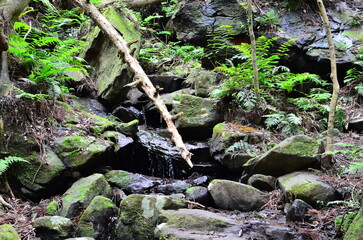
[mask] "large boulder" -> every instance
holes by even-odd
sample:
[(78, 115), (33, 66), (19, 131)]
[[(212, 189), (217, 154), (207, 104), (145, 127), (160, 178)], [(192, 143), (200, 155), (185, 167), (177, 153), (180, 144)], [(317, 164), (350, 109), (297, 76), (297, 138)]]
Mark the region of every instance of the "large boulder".
[(35, 228), (36, 235), (42, 239), (49, 240), (59, 240), (71, 237), (73, 233), (74, 227), (72, 222), (70, 219), (58, 216), (47, 216), (45, 217), (35, 218), (31, 225)]
[(256, 173), (278, 177), (292, 172), (309, 168), (320, 168), (321, 155), (323, 152), (323, 148), (322, 141), (313, 139), (306, 136), (293, 136), (285, 140), (268, 151), (261, 155), (251, 159), (243, 165), (247, 176), (250, 176)]
[[(257, 153), (257, 149), (252, 149), (252, 145), (249, 145), (249, 143), (256, 143), (260, 142), (260, 138), (263, 133), (254, 128), (237, 124), (223, 122), (218, 124), (214, 126), (212, 138), (210, 140), (210, 151), (213, 158), (229, 169), (237, 172), (241, 172), (243, 164), (244, 164), (254, 156), (252, 155)], [(244, 146), (248, 145), (249, 148), (239, 149), (237, 147), (233, 148), (232, 146), (237, 145), (239, 141), (245, 142)]]
[(140, 174), (134, 174), (126, 171), (120, 170), (112, 170), (105, 174), (105, 177), (111, 186), (115, 186), (119, 188), (127, 191), (131, 193), (134, 193), (144, 191), (154, 187), (160, 183), (152, 180)]
[(16, 240), (20, 239), (18, 234), (16, 230), (9, 224), (2, 224), (4, 225), (0, 225), (0, 239), (7, 240)]
[(180, 209), (178, 210), (169, 210), (163, 211), (159, 218), (158, 222), (160, 223), (155, 230), (155, 236), (159, 239), (173, 239), (177, 240), (188, 239), (203, 240), (214, 239), (215, 235), (218, 239), (235, 240), (241, 239), (238, 235), (240, 228), (240, 223), (234, 220), (224, 217), (217, 213), (214, 213), (202, 210), (192, 209)]
[(215, 125), (222, 119), (217, 108), (217, 103), (215, 100), (203, 98), (187, 94), (183, 94), (178, 97), (178, 99), (174, 99), (173, 106), (173, 110), (176, 114), (183, 112), (183, 115), (176, 120), (175, 124), (178, 129), (182, 135), (195, 139), (208, 138), (212, 136), (212, 130)]
[(362, 229), (363, 221), (363, 208), (362, 206), (360, 210), (358, 213), (355, 217), (351, 224), (350, 224), (349, 228), (344, 237), (344, 240), (361, 239), (362, 239), (363, 235), (363, 227)]
[(215, 179), (208, 185), (208, 189), (212, 197), (217, 208), (232, 210), (248, 211), (257, 210), (267, 203), (269, 200), (269, 194), (261, 191), (251, 186), (244, 184), (232, 181)]
[(78, 236), (88, 237), (92, 237), (96, 239), (108, 239), (109, 235), (109, 227), (112, 221), (112, 218), (116, 216), (118, 212), (118, 208), (113, 204), (112, 200), (109, 199), (102, 196), (96, 196), (90, 204), (82, 214), (77, 225), (76, 230)]
[(186, 203), (179, 199), (165, 196), (151, 196), (134, 194), (126, 197), (120, 204), (120, 214), (119, 216), (112, 234), (112, 239), (117, 240), (137, 240), (154, 239), (154, 229), (157, 224), (157, 220), (162, 210), (186, 208)]
[(89, 166), (96, 165), (98, 161), (102, 160), (111, 152), (113, 152), (114, 143), (110, 141), (98, 138), (91, 136), (82, 136), (78, 135), (76, 136), (72, 136), (60, 137), (56, 139), (54, 143), (53, 148), (58, 155), (65, 164), (69, 167), (76, 169), (84, 168)]
[(230, 30), (231, 35), (247, 35), (247, 28), (246, 11), (240, 7), (237, 0), (209, 0), (207, 1), (182, 1), (173, 17), (172, 18), (169, 24), (176, 33), (177, 39), (188, 42), (194, 43), (199, 45), (207, 43), (207, 36), (211, 35), (216, 33), (217, 28), (226, 25), (232, 26)]
[(327, 202), (329, 201), (336, 200), (337, 198), (335, 189), (331, 186), (319, 180), (319, 176), (308, 172), (295, 172), (279, 177), (278, 179), (278, 183), (287, 201), (291, 202), (295, 199), (300, 199), (313, 206), (317, 206), (317, 201)]
[(94, 197), (100, 195), (108, 198), (111, 194), (111, 188), (110, 186), (102, 174), (93, 174), (93, 175), (80, 179), (73, 184), (71, 188), (70, 188), (63, 194), (61, 199), (63, 208), (59, 214), (64, 217), (69, 217), (69, 218), (78, 216), (82, 210), (90, 204)]
[[(126, 63), (123, 60), (116, 47), (112, 43), (107, 36), (104, 35), (100, 29), (97, 27), (88, 31), (91, 31), (85, 38), (89, 45), (85, 47), (84, 54), (85, 59), (95, 70), (91, 72), (91, 77), (95, 80), (97, 87), (97, 91), (98, 97), (106, 103), (112, 105), (120, 103), (126, 96), (128, 90), (123, 86), (133, 81), (133, 73)], [(123, 11), (117, 8), (115, 4), (107, 8), (103, 14), (123, 37), (128, 42), (133, 42), (130, 46), (131, 51), (136, 58), (139, 52), (141, 41), (141, 34), (134, 16), (128, 11)]]

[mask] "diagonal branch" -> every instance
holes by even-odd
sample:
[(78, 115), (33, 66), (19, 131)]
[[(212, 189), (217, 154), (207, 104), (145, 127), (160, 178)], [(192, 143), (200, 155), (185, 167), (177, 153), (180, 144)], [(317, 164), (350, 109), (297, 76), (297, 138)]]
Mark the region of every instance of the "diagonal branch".
[(171, 135), (173, 141), (177, 147), (183, 159), (187, 162), (190, 167), (194, 167), (191, 161), (192, 154), (187, 150), (181, 137), (178, 131), (173, 122), (172, 117), (164, 103), (161, 99), (156, 89), (142, 68), (137, 60), (133, 57), (130, 49), (127, 42), (125, 40), (110, 23), (99, 11), (93, 4), (88, 1), (80, 0), (74, 0), (85, 12), (88, 15), (93, 19), (105, 34), (109, 37), (111, 41), (115, 46), (123, 55), (124, 60), (128, 64), (135, 74), (135, 78), (138, 82), (144, 91), (153, 102), (159, 111), (167, 125), (167, 128)]

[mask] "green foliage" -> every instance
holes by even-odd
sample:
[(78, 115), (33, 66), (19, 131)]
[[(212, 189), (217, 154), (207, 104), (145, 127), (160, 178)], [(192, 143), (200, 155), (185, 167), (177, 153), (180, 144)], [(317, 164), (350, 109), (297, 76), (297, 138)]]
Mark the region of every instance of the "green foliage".
[(358, 95), (363, 96), (363, 83), (358, 80), (363, 79), (363, 71), (356, 68), (352, 68), (347, 71), (347, 74), (344, 79), (344, 83), (349, 83), (356, 84), (354, 87), (354, 89), (357, 93)]
[(359, 173), (363, 172), (363, 145), (357, 145), (345, 143), (338, 143), (337, 146), (339, 146), (343, 147), (343, 149), (331, 152), (333, 153), (331, 154), (344, 154), (346, 158), (350, 160), (351, 161), (348, 168), (344, 170), (343, 174), (344, 173), (351, 174)]
[(226, 152), (229, 153), (236, 154), (241, 153), (245, 153), (251, 156), (252, 157), (254, 157), (258, 155), (259, 151), (255, 146), (248, 143), (248, 137), (246, 136), (245, 138), (241, 140), (236, 142), (226, 149)]
[(281, 111), (276, 113), (265, 115), (262, 117), (266, 117), (265, 123), (267, 128), (274, 128), (281, 131), (283, 134), (288, 135), (293, 135), (302, 134), (303, 130), (301, 126), (302, 124), (302, 118), (295, 115), (295, 114), (291, 113), (287, 114), (287, 113)]
[[(45, 86), (49, 90), (46, 92), (54, 97), (59, 96), (62, 92), (62, 87), (65, 83), (65, 81), (71, 79), (65, 74), (69, 71), (80, 71), (87, 75), (87, 67), (83, 59), (75, 57), (76, 53), (84, 47), (85, 43), (74, 39), (61, 40), (57, 35), (57, 32), (49, 33), (22, 22), (15, 22), (14, 27), (15, 33), (10, 34), (10, 45), (9, 52), (18, 58), (25, 69), (29, 77), (25, 80)], [(62, 24), (52, 25), (50, 26), (60, 28)], [(50, 17), (48, 16), (45, 21), (52, 22)], [(25, 96), (23, 93), (19, 95)]]
[(10, 165), (21, 163), (29, 163), (28, 161), (20, 157), (10, 156), (8, 157), (3, 158), (5, 159), (0, 159), (0, 176), (1, 176), (12, 166)]
[(255, 21), (259, 23), (261, 28), (265, 30), (272, 29), (273, 29), (281, 25), (281, 22), (279, 17), (275, 10), (271, 10), (267, 12), (266, 13), (266, 14), (262, 16), (256, 18)]
[(179, 1), (177, 0), (168, 0), (170, 1), (166, 1), (161, 3), (162, 5), (162, 10), (165, 14), (166, 17), (171, 17), (174, 13), (175, 10), (179, 3)]

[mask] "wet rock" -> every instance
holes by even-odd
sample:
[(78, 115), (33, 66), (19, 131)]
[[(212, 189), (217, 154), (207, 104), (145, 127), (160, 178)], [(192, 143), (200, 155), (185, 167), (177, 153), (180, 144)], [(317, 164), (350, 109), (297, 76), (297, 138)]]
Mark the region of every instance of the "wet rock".
[[(102, 101), (110, 105), (115, 105), (120, 103), (126, 96), (127, 92), (127, 88), (124, 88), (125, 85), (133, 81), (133, 73), (128, 66), (119, 55), (119, 52), (105, 35), (97, 27), (86, 36), (86, 39), (89, 45), (85, 47), (84, 54), (84, 58), (95, 70), (91, 72), (91, 77), (95, 80), (97, 87), (97, 95)], [(141, 34), (134, 18), (130, 13), (126, 13), (112, 6), (109, 6), (103, 14), (122, 35), (127, 42), (133, 42), (130, 47), (135, 56), (137, 57), (140, 47), (141, 41)]]
[(139, 174), (134, 174), (126, 171), (120, 170), (113, 170), (105, 174), (105, 177), (108, 182), (111, 186), (115, 186), (128, 192), (133, 193), (144, 191), (154, 187), (160, 183), (156, 181), (151, 180), (144, 176)]
[(36, 235), (42, 239), (47, 240), (59, 240), (67, 238), (72, 237), (72, 233), (74, 228), (73, 224), (71, 220), (67, 218), (58, 216), (48, 216), (44, 217), (36, 218), (32, 223), (32, 225), (35, 229)]
[(203, 139), (208, 138), (212, 136), (212, 130), (215, 125), (222, 119), (217, 108), (217, 103), (215, 100), (203, 98), (198, 97), (187, 94), (181, 94), (177, 100), (173, 102), (173, 109), (174, 113), (178, 113), (183, 112), (183, 115), (176, 120), (175, 124), (179, 131), (181, 135), (191, 139)]
[(243, 165), (247, 175), (251, 176), (256, 173), (278, 177), (288, 173), (300, 170), (304, 170), (310, 167), (314, 168), (319, 168), (320, 166), (321, 155), (323, 152), (323, 148), (322, 141), (313, 139), (306, 136), (293, 136), (285, 140), (270, 150), (261, 155), (251, 159)]
[(208, 35), (215, 33), (217, 28), (223, 25), (227, 25), (231, 26), (230, 35), (235, 35), (247, 34), (247, 29), (246, 12), (240, 8), (238, 2), (235, 0), (213, 0), (206, 2), (182, 2), (169, 24), (176, 33), (177, 39), (180, 40), (200, 45), (206, 44)]
[(120, 213), (114, 229), (112, 233), (112, 239), (117, 240), (137, 240), (154, 239), (154, 230), (157, 224), (157, 220), (162, 210), (185, 208), (186, 207), (186, 203), (179, 199), (165, 196), (153, 196), (133, 194), (125, 198), (120, 205)]
[(287, 203), (285, 207), (286, 219), (288, 221), (292, 221), (303, 222), (306, 217), (306, 215), (310, 209), (313, 209), (313, 207), (302, 200), (298, 199), (295, 199), (292, 203), (292, 204)]
[(94, 197), (100, 195), (108, 198), (111, 194), (111, 188), (102, 174), (93, 174), (93, 175), (80, 179), (74, 183), (70, 189), (69, 189), (63, 194), (61, 199), (63, 208), (60, 213), (61, 216), (70, 218), (78, 216), (80, 212), (90, 204)]
[(190, 184), (180, 180), (173, 183), (160, 185), (155, 188), (155, 192), (157, 193), (161, 193), (167, 195), (169, 195), (177, 193), (184, 193), (187, 189), (191, 187), (191, 185)]
[(354, 119), (350, 121), (348, 126), (349, 128), (350, 129), (355, 130), (359, 132), (363, 132), (363, 118), (356, 118), (358, 119)]
[(161, 94), (174, 92), (181, 89), (182, 87), (182, 83), (183, 83), (185, 79), (177, 76), (157, 75), (150, 75), (148, 76), (153, 85), (155, 86), (159, 86)]
[(185, 193), (185, 197), (190, 200), (201, 204), (206, 206), (210, 206), (213, 204), (213, 200), (210, 195), (208, 189), (205, 187), (199, 186), (195, 186), (197, 187), (192, 187), (187, 189)]
[(247, 183), (252, 186), (262, 191), (271, 191), (275, 189), (277, 179), (275, 177), (263, 175), (261, 174), (257, 174), (253, 175), (249, 178)]
[(238, 235), (240, 228), (239, 223), (234, 220), (224, 217), (217, 213), (214, 213), (202, 210), (192, 209), (180, 209), (178, 210), (169, 210), (163, 211), (159, 218), (158, 222), (160, 223), (155, 230), (155, 235), (157, 239), (173, 239), (177, 240), (188, 239), (200, 240), (217, 239), (236, 240), (241, 239)]
[(199, 177), (193, 180), (193, 184), (198, 186), (200, 185), (204, 185), (206, 186), (210, 180), (208, 176), (203, 176)]
[(109, 228), (112, 218), (116, 216), (118, 212), (118, 208), (113, 204), (112, 200), (109, 199), (102, 196), (96, 196), (82, 214), (77, 225), (76, 230), (78, 236), (91, 237), (98, 239), (108, 239), (109, 235)]
[(259, 209), (269, 201), (269, 194), (261, 191), (251, 186), (227, 180), (222, 180), (216, 179), (209, 184), (208, 189), (212, 197), (217, 208), (231, 210), (250, 211)]
[(9, 224), (2, 224), (4, 225), (0, 225), (0, 239), (9, 240), (16, 240), (20, 239), (20, 238), (16, 230)]
[(113, 143), (109, 141), (102, 139), (96, 138), (92, 136), (69, 136), (67, 137), (61, 137), (56, 139), (53, 146), (54, 150), (65, 164), (69, 167), (76, 169), (85, 168), (96, 164), (111, 152), (113, 152)]
[(136, 134), (138, 130), (139, 121), (137, 120), (133, 120), (133, 121), (126, 123), (122, 123), (118, 124), (116, 128), (117, 130), (118, 131), (123, 134), (130, 137), (134, 137)]
[(112, 111), (112, 115), (116, 116), (118, 118), (122, 121), (125, 122), (129, 122), (135, 120), (139, 120), (140, 124), (143, 124), (144, 121), (143, 112), (131, 106), (127, 107), (123, 106), (118, 106)]
[(336, 200), (335, 189), (331, 186), (319, 180), (319, 176), (313, 174), (308, 172), (295, 172), (279, 177), (278, 179), (278, 183), (287, 201), (290, 202), (296, 199), (300, 199), (313, 206), (317, 206), (317, 201), (321, 201), (326, 202)]
[(232, 145), (240, 141), (244, 141), (247, 143), (258, 143), (262, 134), (261, 132), (254, 128), (241, 125), (228, 123), (224, 122), (225, 123), (220, 123), (214, 126), (212, 138), (210, 140), (210, 151), (213, 158), (229, 169), (237, 172), (241, 172), (243, 164), (253, 157), (252, 154), (257, 154), (252, 152), (247, 152), (252, 150), (250, 149), (246, 149), (241, 150), (239, 149), (231, 151), (227, 151)]
[(362, 229), (363, 221), (363, 208), (362, 206), (360, 210), (350, 225), (348, 230), (344, 236), (344, 240), (358, 239), (362, 239), (363, 233), (363, 227)]

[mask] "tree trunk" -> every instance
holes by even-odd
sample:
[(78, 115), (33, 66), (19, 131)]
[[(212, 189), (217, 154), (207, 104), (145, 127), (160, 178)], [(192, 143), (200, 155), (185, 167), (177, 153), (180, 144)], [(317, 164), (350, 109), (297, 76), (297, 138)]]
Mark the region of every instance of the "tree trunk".
[[(338, 81), (337, 74), (336, 62), (334, 42), (333, 41), (330, 27), (330, 23), (328, 18), (324, 4), (322, 0), (316, 0), (319, 7), (324, 24), (326, 29), (326, 33), (329, 46), (330, 59), (331, 65), (331, 72), (330, 76), (332, 80), (333, 86), (333, 90), (332, 97), (330, 102), (330, 106), (328, 119), (327, 134), (327, 145), (325, 151), (326, 155), (332, 155), (328, 153), (332, 151), (333, 142), (334, 128), (334, 124), (336, 108), (338, 100), (340, 86)], [(331, 156), (325, 159), (329, 159), (329, 163), (325, 163), (327, 166), (331, 164), (330, 161)]]
[(258, 72), (256, 48), (256, 43), (254, 31), (253, 26), (253, 15), (252, 4), (252, 0), (247, 0), (247, 7), (248, 23), (249, 35), (251, 43), (252, 63), (254, 75), (253, 81), (253, 85), (257, 96), (258, 94), (259, 96), (259, 85)]
[(191, 160), (192, 153), (187, 150), (181, 137), (178, 131), (173, 122), (173, 118), (168, 111), (164, 103), (161, 99), (156, 88), (155, 88), (137, 60), (133, 57), (127, 43), (121, 35), (117, 31), (109, 22), (98, 10), (93, 4), (80, 0), (73, 0), (81, 7), (82, 7), (86, 14), (90, 16), (98, 25), (109, 38), (116, 47), (123, 55), (124, 59), (128, 64), (135, 74), (135, 80), (134, 84), (140, 84), (140, 85), (144, 91), (153, 102), (159, 111), (161, 115), (165, 121), (167, 125), (168, 130), (171, 134), (172, 139), (179, 150), (180, 153), (184, 160), (188, 163), (190, 167), (193, 167)]

